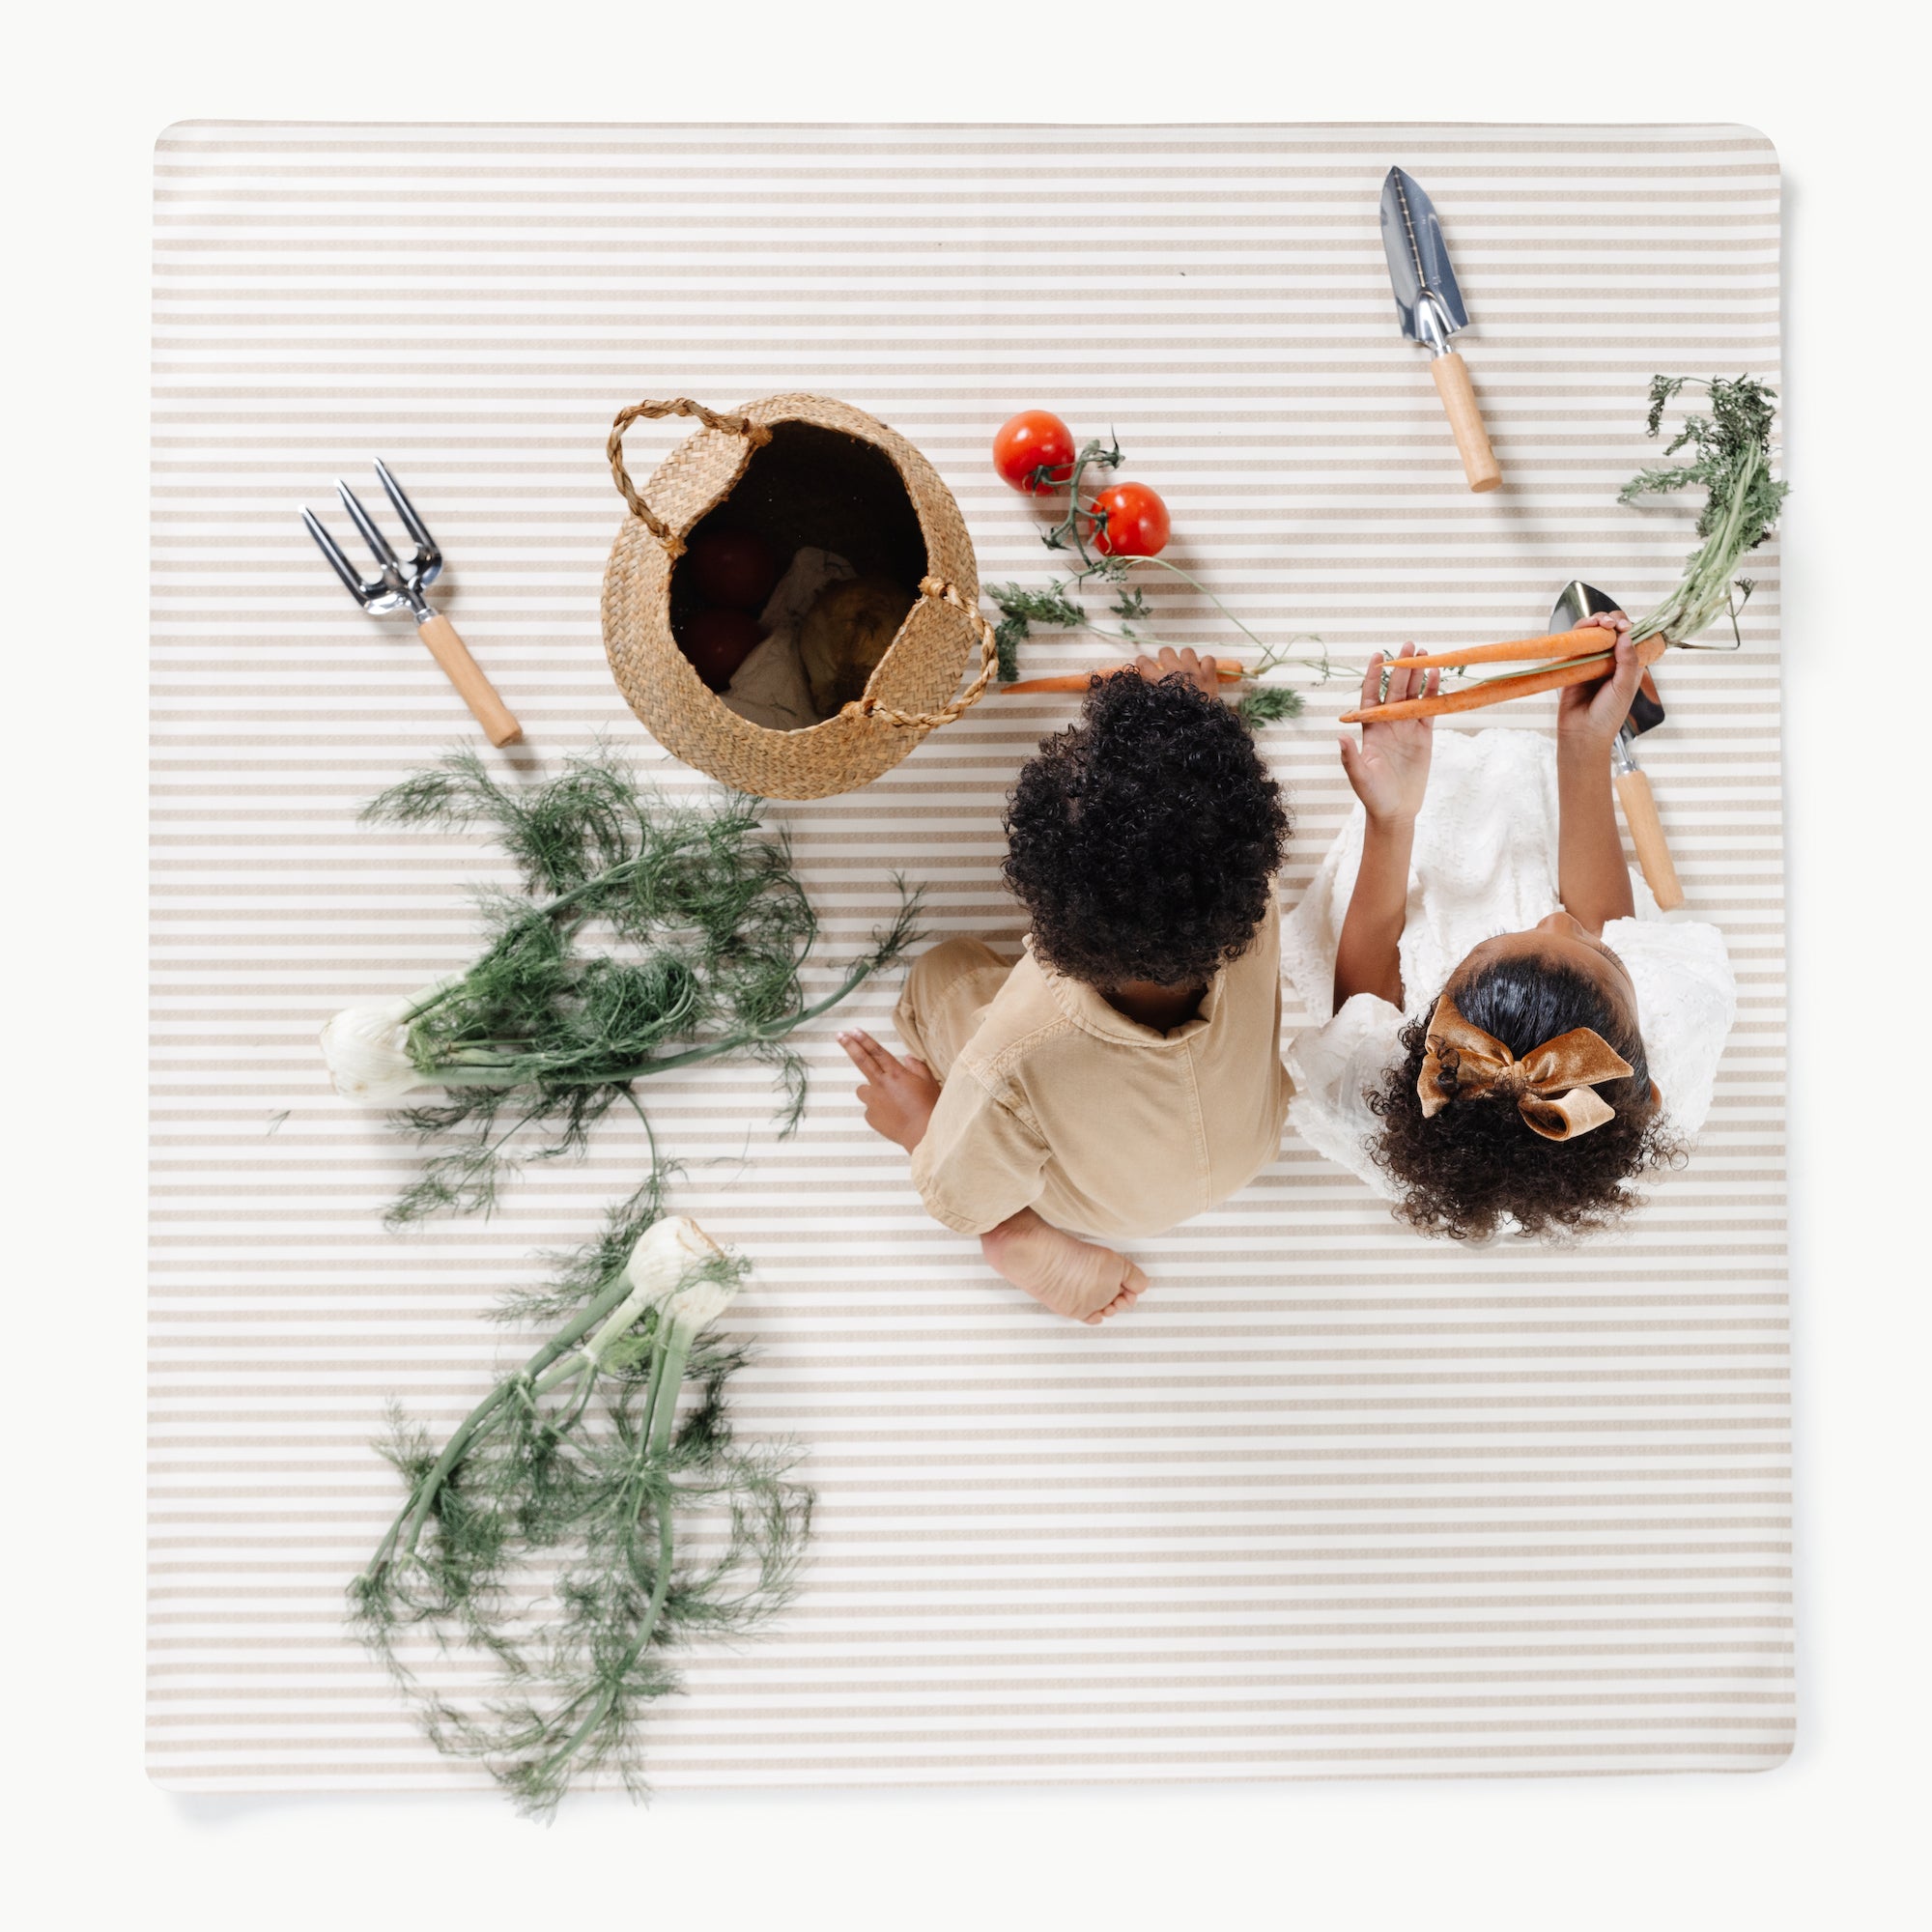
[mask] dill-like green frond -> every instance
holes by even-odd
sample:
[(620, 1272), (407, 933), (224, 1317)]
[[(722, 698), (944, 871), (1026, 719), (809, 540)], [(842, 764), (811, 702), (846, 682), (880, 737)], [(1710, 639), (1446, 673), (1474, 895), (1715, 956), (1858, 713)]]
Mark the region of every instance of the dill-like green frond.
[(1264, 684), (1256, 686), (1240, 698), (1236, 708), (1239, 716), (1252, 731), (1277, 722), (1299, 717), (1304, 710), (1304, 701), (1299, 691), (1281, 684)]
[(490, 890), (479, 901), (488, 945), (464, 975), (426, 994), (408, 1030), (408, 1057), (442, 1098), (400, 1110), (395, 1123), (428, 1149), (422, 1171), (387, 1211), (392, 1226), (439, 1212), (489, 1213), (518, 1164), (580, 1151), (595, 1124), (644, 1077), (742, 1050), (773, 1066), (779, 1080), (781, 1131), (794, 1127), (805, 1104), (806, 1065), (784, 1039), (900, 956), (915, 940), (914, 895), (901, 883), (898, 914), (830, 997), (808, 1007), (799, 977), (817, 938), (817, 916), (793, 870), (786, 838), (761, 831), (758, 802), (733, 795), (701, 807), (664, 800), (609, 752), (569, 759), (558, 776), (520, 787), (503, 784), (467, 750), (382, 793), (364, 811), (369, 820), (451, 831), (484, 826), (522, 873), (523, 893)]
[(1683, 578), (1663, 603), (1634, 625), (1636, 639), (1660, 634), (1677, 642), (1689, 642), (1727, 611), (1734, 620), (1743, 601), (1733, 597), (1738, 562), (1768, 539), (1790, 487), (1772, 473), (1776, 392), (1749, 377), (1698, 379), (1656, 376), (1650, 384), (1647, 428), (1652, 437), (1660, 434), (1665, 411), (1672, 400), (1693, 383), (1708, 390), (1710, 413), (1690, 413), (1665, 450), (1667, 457), (1689, 447), (1694, 455), (1689, 464), (1644, 469), (1624, 484), (1618, 500), (1630, 504), (1646, 496), (1673, 494), (1696, 484), (1708, 492), (1695, 526), (1699, 545), (1687, 561)]
[[(790, 1601), (810, 1533), (811, 1494), (789, 1477), (796, 1459), (781, 1445), (739, 1445), (730, 1425), (725, 1390), (746, 1350), (666, 1318), (667, 1298), (591, 1353), (583, 1340), (626, 1292), (621, 1275), (585, 1300), (580, 1290), (590, 1249), (565, 1259), (553, 1300), (576, 1310), (545, 1346), (496, 1385), (442, 1446), (397, 1413), (384, 1453), (402, 1476), (407, 1497), (395, 1522), (349, 1591), (352, 1623), (409, 1695), (429, 1737), (445, 1752), (481, 1760), (526, 1812), (548, 1816), (579, 1776), (609, 1770), (642, 1796), (643, 1730), (651, 1703), (680, 1688), (667, 1653), (696, 1637), (753, 1633)], [(468, 1645), (494, 1660), (497, 1680), (488, 1694), (469, 1699), (424, 1680), (400, 1658), (401, 1639), (417, 1631), (435, 1639), (438, 1652)], [(688, 1269), (673, 1293), (701, 1278), (736, 1282), (745, 1264), (721, 1255)], [(614, 1219), (592, 1247), (609, 1252), (619, 1227)], [(530, 1587), (545, 1590), (531, 1616)]]

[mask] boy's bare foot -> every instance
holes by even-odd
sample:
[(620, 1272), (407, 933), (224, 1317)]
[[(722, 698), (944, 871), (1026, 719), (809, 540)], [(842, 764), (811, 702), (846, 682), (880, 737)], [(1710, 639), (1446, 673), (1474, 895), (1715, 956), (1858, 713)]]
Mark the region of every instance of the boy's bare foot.
[(1046, 1223), (1031, 1209), (1024, 1209), (980, 1237), (984, 1256), (997, 1273), (1055, 1313), (1094, 1325), (1132, 1307), (1148, 1285), (1148, 1277), (1135, 1264), (1108, 1249), (1081, 1240)]

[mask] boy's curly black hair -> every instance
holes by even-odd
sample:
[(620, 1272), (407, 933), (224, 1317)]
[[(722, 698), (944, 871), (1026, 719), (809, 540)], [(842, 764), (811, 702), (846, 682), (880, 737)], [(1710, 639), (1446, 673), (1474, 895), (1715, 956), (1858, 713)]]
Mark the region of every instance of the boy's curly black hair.
[(1030, 914), (1035, 955), (1066, 977), (1105, 989), (1135, 979), (1171, 986), (1200, 984), (1245, 950), (1272, 904), (1270, 882), (1283, 858), (1292, 823), (1280, 792), (1235, 710), (1174, 675), (1153, 684), (1130, 673), (1094, 679), (1079, 723), (1048, 739), (1020, 773), (1004, 820), (1009, 845), (1004, 877)]
[(1486, 1240), (1511, 1222), (1525, 1235), (1557, 1238), (1602, 1232), (1641, 1203), (1632, 1183), (1646, 1172), (1681, 1160), (1683, 1148), (1653, 1102), (1646, 1049), (1634, 1020), (1584, 973), (1517, 955), (1492, 961), (1454, 986), (1457, 1008), (1470, 1024), (1492, 1035), (1520, 1058), (1574, 1028), (1592, 1028), (1634, 1068), (1630, 1076), (1594, 1089), (1616, 1112), (1615, 1120), (1560, 1143), (1538, 1136), (1522, 1120), (1513, 1098), (1499, 1093), (1457, 1101), (1425, 1120), (1416, 1087), (1427, 1051), (1428, 1015), (1409, 1022), (1399, 1035), (1404, 1053), (1367, 1101), (1384, 1124), (1369, 1151), (1403, 1190), (1396, 1214), (1418, 1232), (1463, 1240)]

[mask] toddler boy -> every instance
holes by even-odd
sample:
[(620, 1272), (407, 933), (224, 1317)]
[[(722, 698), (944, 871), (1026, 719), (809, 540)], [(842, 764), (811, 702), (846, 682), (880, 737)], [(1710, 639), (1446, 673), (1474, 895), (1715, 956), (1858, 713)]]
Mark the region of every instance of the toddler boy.
[(912, 1152), (912, 1179), (929, 1212), (955, 1232), (978, 1236), (990, 1265), (1055, 1312), (1094, 1323), (1131, 1306), (1147, 1284), (1141, 1269), (1101, 1242), (1157, 1235), (1230, 1196), (1276, 1155), (1292, 1090), (1279, 1052), (1278, 923), (1272, 885), (1290, 833), (1289, 813), (1244, 725), (1219, 696), (1214, 660), (1168, 649), (1090, 686), (1079, 723), (1050, 739), (1022, 770), (1008, 808), (1006, 880), (1030, 914), (1023, 957), (1010, 964), (976, 939), (946, 940), (913, 964), (895, 1020), (910, 1057), (895, 1056), (860, 1031), (838, 1037), (866, 1079), (858, 1091), (869, 1125)]

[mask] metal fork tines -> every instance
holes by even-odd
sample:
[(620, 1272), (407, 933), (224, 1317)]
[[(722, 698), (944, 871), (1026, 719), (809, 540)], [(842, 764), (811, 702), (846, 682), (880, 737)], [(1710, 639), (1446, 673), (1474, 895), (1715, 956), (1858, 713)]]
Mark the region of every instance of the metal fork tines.
[(415, 549), (410, 558), (399, 558), (381, 530), (344, 480), (335, 484), (344, 509), (378, 562), (375, 576), (361, 577), (312, 509), (301, 508), (302, 523), (334, 572), (364, 611), (375, 615), (406, 609), (417, 625), (419, 637), (483, 725), (492, 743), (500, 746), (521, 738), (521, 729), (447, 619), (431, 608), (423, 592), (441, 571), (442, 556), (425, 523), (384, 462), (377, 460), (374, 467), (382, 486)]
[(384, 462), (374, 462), (377, 476), (416, 549), (408, 562), (397, 557), (380, 529), (344, 480), (337, 478), (336, 488), (345, 510), (380, 564), (380, 572), (374, 578), (362, 579), (313, 511), (306, 507), (301, 510), (302, 522), (341, 581), (367, 611), (381, 613), (407, 607), (419, 621), (430, 612), (422, 589), (440, 573), (442, 556), (425, 524)]

